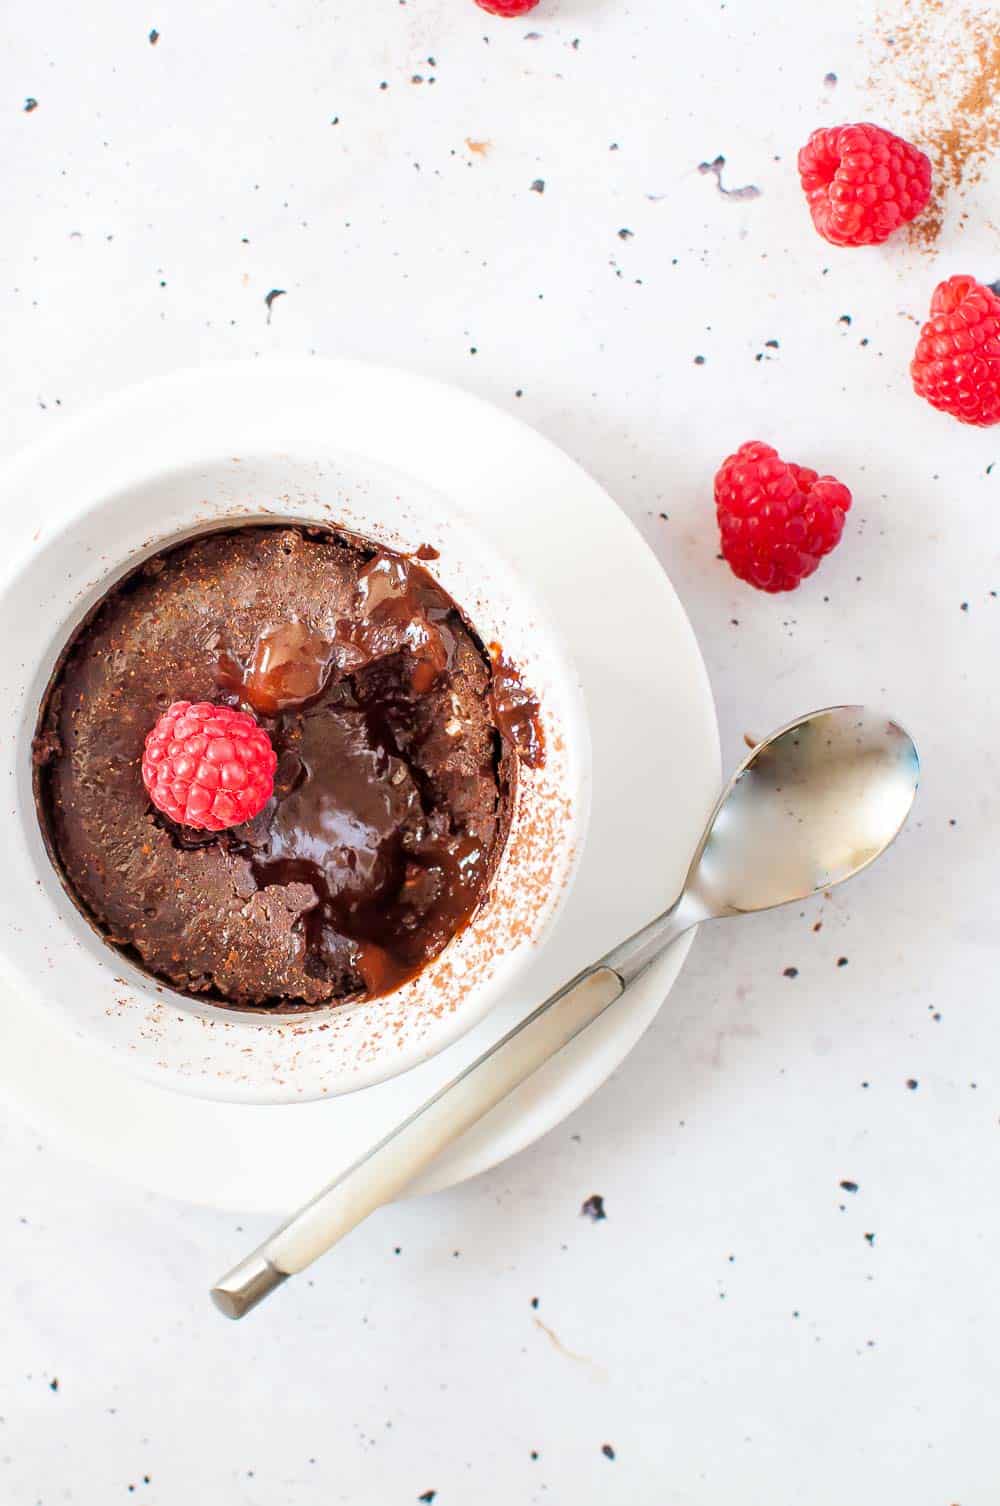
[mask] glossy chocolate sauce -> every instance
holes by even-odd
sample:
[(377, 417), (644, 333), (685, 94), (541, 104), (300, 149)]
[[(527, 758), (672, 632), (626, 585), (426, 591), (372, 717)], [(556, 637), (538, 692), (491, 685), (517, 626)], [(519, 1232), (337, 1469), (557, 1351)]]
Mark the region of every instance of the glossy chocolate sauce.
[(490, 693), (491, 708), (499, 732), (515, 749), (522, 763), (531, 768), (542, 767), (545, 762), (545, 745), (538, 698), (524, 683), (517, 668), (506, 658), (499, 644), (492, 643), (489, 647), (493, 671), (493, 681)]
[[(488, 655), (454, 602), (419, 562), (338, 532), (248, 528), (207, 536), (166, 552), (113, 590), (72, 641), (44, 705), (36, 743), (38, 804), (50, 847), (75, 899), (104, 935), (176, 987), (243, 1007), (296, 1008), (386, 993), (414, 975), (464, 927), (485, 896), (509, 826), (518, 760), (535, 766), (544, 754), (537, 702), (495, 645)], [(278, 758), (274, 796), (253, 822), (220, 834), (189, 832), (150, 810), (139, 775), (142, 741), (165, 704), (176, 699), (224, 701), (251, 710), (271, 736)]]

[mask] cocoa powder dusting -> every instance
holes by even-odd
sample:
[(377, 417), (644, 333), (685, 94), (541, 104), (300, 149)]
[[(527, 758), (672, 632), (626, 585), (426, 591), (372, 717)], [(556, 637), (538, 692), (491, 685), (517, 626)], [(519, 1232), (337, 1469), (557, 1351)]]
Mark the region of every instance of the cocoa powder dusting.
[(1000, 35), (992, 6), (946, 4), (944, 0), (897, 0), (896, 4), (880, 12), (876, 24), (877, 54), (867, 83), (875, 119), (917, 143), (930, 156), (934, 173), (931, 199), (925, 211), (906, 230), (912, 244), (927, 252), (934, 252), (947, 216), (957, 208), (956, 224), (961, 228), (967, 216), (960, 203), (967, 191), (981, 182), (993, 156), (1000, 147)]

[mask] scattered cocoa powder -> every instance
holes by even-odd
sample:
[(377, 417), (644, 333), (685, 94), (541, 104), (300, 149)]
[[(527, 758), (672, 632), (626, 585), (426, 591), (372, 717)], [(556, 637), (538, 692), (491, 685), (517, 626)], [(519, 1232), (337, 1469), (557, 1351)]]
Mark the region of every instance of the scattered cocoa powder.
[(878, 14), (875, 32), (875, 55), (867, 85), (875, 119), (920, 145), (932, 160), (934, 176), (931, 200), (926, 210), (908, 228), (909, 241), (923, 251), (934, 252), (947, 215), (958, 199), (957, 225), (961, 226), (966, 216), (959, 202), (967, 190), (981, 182), (992, 156), (1000, 147), (1000, 39), (995, 8), (990, 4), (958, 4), (944, 0), (898, 0)]

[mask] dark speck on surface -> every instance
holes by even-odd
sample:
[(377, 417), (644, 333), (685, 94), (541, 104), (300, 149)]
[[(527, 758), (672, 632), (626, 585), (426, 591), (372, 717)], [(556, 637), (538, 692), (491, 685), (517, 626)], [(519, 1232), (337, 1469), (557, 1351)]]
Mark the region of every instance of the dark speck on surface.
[(866, 1232), (864, 1235), (864, 1239), (873, 1247), (875, 1242), (875, 1232)]
[(531, 191), (542, 195), (545, 191), (545, 179), (538, 178), (531, 183)]
[(624, 241), (634, 238), (634, 232), (624, 226), (617, 231), (618, 238)]
[(963, 601), (960, 605), (960, 610), (967, 613), (969, 610), (969, 604), (967, 601)]
[(839, 316), (838, 322), (848, 328), (852, 323), (852, 316), (846, 314)]
[(149, 43), (154, 46), (156, 45), (160, 37), (160, 32), (154, 28), (149, 31), (148, 37)]
[(601, 1451), (604, 1457), (613, 1461), (616, 1456), (615, 1451), (612, 1445), (605, 1443), (602, 1447)]
[(909, 1091), (916, 1091), (919, 1085), (918, 1080), (912, 1078), (906, 1079), (906, 1086)]
[(707, 359), (702, 355), (696, 355), (694, 358), (694, 364), (699, 365), (704, 365)]
[(783, 976), (790, 979), (794, 979), (799, 975), (799, 971), (797, 967), (791, 966), (784, 969)]
[(605, 1220), (607, 1216), (605, 1209), (603, 1196), (596, 1194), (591, 1194), (583, 1203), (580, 1210), (580, 1214), (589, 1218), (594, 1222)]
[(26, 97), (23, 108), (24, 112), (29, 113), (33, 112), (38, 106), (38, 100), (33, 97)]
[(836, 86), (838, 82), (838, 77), (836, 73), (831, 71), (826, 74), (823, 81), (826, 86), (831, 88)]
[(721, 154), (710, 162), (706, 161), (698, 164), (698, 172), (703, 175), (712, 174), (716, 180), (717, 190), (722, 196), (735, 200), (752, 200), (761, 196), (761, 191), (755, 184), (749, 184), (733, 189), (727, 189), (722, 182), (722, 171), (726, 163), (725, 157)]
[(849, 1193), (854, 1194), (858, 1192), (860, 1186), (856, 1182), (849, 1180), (841, 1180), (839, 1184), (840, 1188)]
[(272, 306), (276, 299), (286, 295), (286, 290), (276, 288), (269, 291), (264, 300), (267, 308), (267, 323), (270, 324), (272, 315)]
[(848, 964), (848, 959), (845, 955), (837, 959), (837, 967), (840, 968), (846, 967)]
[(531, 1299), (531, 1305), (532, 1309), (537, 1310), (539, 1307), (539, 1298), (536, 1296)]
[(418, 1498), (419, 1502), (424, 1503), (428, 1506), (435, 1501), (437, 1493), (435, 1489), (430, 1489), (421, 1494)]
[(53, 1377), (49, 1384), (50, 1391), (58, 1392), (59, 1384), (58, 1378)]

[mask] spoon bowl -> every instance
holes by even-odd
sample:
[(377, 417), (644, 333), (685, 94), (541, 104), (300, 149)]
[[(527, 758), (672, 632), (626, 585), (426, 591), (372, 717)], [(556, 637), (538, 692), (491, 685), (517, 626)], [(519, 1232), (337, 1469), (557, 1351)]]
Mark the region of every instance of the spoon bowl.
[(914, 743), (902, 726), (864, 706), (842, 706), (818, 711), (779, 730), (755, 747), (735, 774), (720, 799), (690, 869), (686, 889), (712, 917), (747, 913), (802, 899), (848, 879), (864, 869), (892, 843), (910, 812), (919, 783), (919, 760)]

